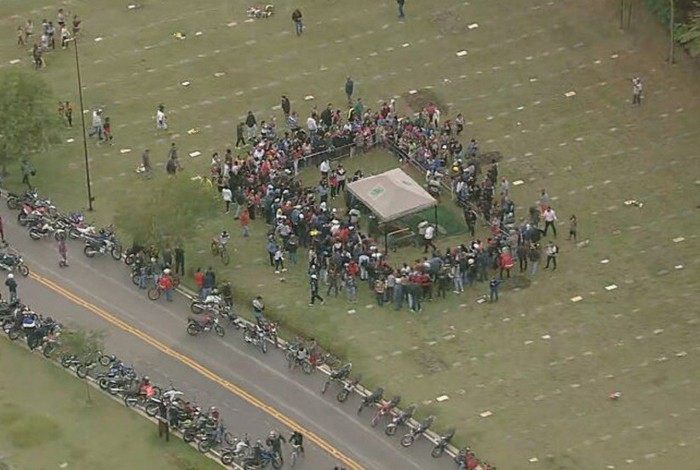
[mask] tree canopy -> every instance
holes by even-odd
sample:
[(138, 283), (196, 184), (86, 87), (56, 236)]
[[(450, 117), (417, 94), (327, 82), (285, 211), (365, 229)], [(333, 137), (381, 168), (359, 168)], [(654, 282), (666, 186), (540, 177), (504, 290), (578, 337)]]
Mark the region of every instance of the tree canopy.
[(131, 191), (116, 210), (115, 222), (117, 230), (129, 236), (132, 240), (141, 244), (155, 244), (160, 246), (169, 241), (186, 242), (194, 237), (201, 222), (217, 215), (218, 195), (215, 188), (199, 180), (187, 179), (184, 174), (177, 177), (150, 180), (148, 188), (141, 191)]
[(37, 152), (45, 150), (50, 144), (58, 142), (58, 131), (59, 119), (52, 106), (52, 94), (48, 86), (40, 76), (16, 70), (0, 72), (0, 164), (4, 167), (10, 162)]

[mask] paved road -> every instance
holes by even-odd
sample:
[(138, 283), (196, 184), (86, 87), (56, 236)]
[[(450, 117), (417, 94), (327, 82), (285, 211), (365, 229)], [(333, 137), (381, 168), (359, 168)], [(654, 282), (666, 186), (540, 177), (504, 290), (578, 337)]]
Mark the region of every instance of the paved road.
[(289, 371), (281, 353), (272, 350), (265, 355), (242, 341), (240, 333), (231, 328), (223, 340), (211, 334), (191, 337), (184, 332), (189, 311), (187, 300), (177, 296), (171, 305), (162, 300), (152, 302), (130, 282), (126, 266), (105, 256), (88, 259), (82, 253), (82, 243), (69, 242), (68, 259), (71, 267), (60, 269), (57, 265), (58, 256), (55, 244), (48, 241), (33, 241), (16, 222), (16, 214), (3, 207), (0, 212), (5, 222), (5, 234), (11, 245), (22, 253), (32, 273), (29, 278), (18, 278), (20, 297), (37, 311), (52, 315), (64, 323), (104, 331), (106, 348), (162, 384), (172, 383), (200, 404), (218, 406), (226, 423), (235, 434), (247, 432), (253, 437), (264, 437), (269, 429), (276, 428), (288, 435), (290, 421), (319, 436), (316, 443), (308, 442), (306, 458), (301, 469), (331, 469), (338, 464), (347, 468), (386, 469), (424, 469), (451, 468), (454, 464), (446, 457), (436, 461), (429, 456), (430, 444), (422, 439), (408, 449), (402, 448), (397, 439), (384, 436), (382, 427), (372, 428), (368, 423), (371, 414), (366, 411), (359, 417), (355, 414), (360, 400), (355, 395), (342, 405), (335, 400), (335, 393), (319, 394), (324, 375), (318, 373), (308, 376), (299, 371)]

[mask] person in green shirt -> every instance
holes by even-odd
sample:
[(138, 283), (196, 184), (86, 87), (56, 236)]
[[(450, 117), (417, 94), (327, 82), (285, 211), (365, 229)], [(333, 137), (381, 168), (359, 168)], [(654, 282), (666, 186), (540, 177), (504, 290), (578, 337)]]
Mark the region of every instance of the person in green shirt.
[(358, 98), (353, 108), (354, 113), (357, 118), (362, 119), (364, 108), (361, 98)]
[(30, 176), (34, 176), (36, 173), (35, 169), (27, 159), (28, 158), (23, 158), (21, 162), (22, 182), (27, 185), (29, 190), (33, 189), (32, 188), (29, 178)]

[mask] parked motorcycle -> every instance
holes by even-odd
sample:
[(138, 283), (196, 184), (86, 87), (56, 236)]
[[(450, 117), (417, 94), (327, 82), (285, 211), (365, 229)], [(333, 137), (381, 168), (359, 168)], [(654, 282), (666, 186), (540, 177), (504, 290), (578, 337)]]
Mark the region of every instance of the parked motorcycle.
[(243, 341), (255, 346), (259, 347), (263, 353), (267, 353), (268, 347), (267, 343), (267, 339), (263, 330), (259, 325), (248, 325), (246, 324), (243, 328)]
[(350, 373), (352, 369), (352, 363), (348, 363), (339, 369), (331, 371), (329, 375), (322, 388), (321, 393), (324, 394), (327, 390), (331, 382), (342, 383), (348, 378)]
[(90, 258), (94, 257), (97, 253), (101, 254), (110, 253), (113, 259), (120, 260), (122, 255), (122, 247), (116, 240), (112, 234), (105, 234), (95, 237), (85, 237), (86, 243), (83, 251), (86, 256)]
[(213, 329), (218, 336), (223, 337), (225, 333), (224, 329), (219, 323), (218, 317), (211, 317), (200, 320), (190, 317), (189, 316), (186, 332), (192, 336), (195, 336), (203, 332), (207, 332)]
[(381, 386), (372, 393), (366, 396), (364, 396), (357, 411), (358, 416), (365, 407), (373, 406), (381, 401), (383, 397), (384, 390)]
[(435, 419), (435, 417), (431, 415), (420, 423), (417, 427), (413, 428), (406, 434), (402, 437), (400, 442), (402, 446), (407, 447), (411, 446), (415, 441), (415, 439), (419, 437), (425, 433), (432, 425)]
[(48, 238), (52, 237), (56, 240), (60, 240), (61, 238), (65, 237), (65, 230), (56, 226), (49, 221), (41, 219), (29, 229), (29, 236), (34, 240), (40, 240), (43, 238)]
[(220, 457), (221, 462), (225, 465), (231, 465), (235, 460), (239, 460), (247, 456), (250, 445), (249, 439), (247, 434), (244, 434), (242, 438), (234, 437), (234, 443), (229, 447), (222, 449)]
[(393, 418), (387, 425), (385, 429), (385, 434), (389, 436), (393, 436), (396, 432), (399, 426), (401, 426), (405, 424), (411, 419), (417, 408), (417, 404), (412, 404), (404, 410)]
[(391, 415), (391, 412), (397, 407), (400, 402), (401, 398), (400, 396), (394, 396), (390, 401), (384, 404), (378, 408), (371, 420), (371, 426), (375, 427), (378, 423), (384, 416)]
[(20, 194), (9, 192), (7, 195), (6, 203), (8, 208), (11, 210), (16, 210), (20, 208), (24, 203), (34, 203), (38, 198), (38, 193), (34, 190), (29, 190), (24, 193)]
[(358, 375), (353, 379), (348, 381), (344, 383), (343, 389), (339, 391), (336, 397), (337, 401), (342, 403), (346, 401), (351, 393), (355, 390), (357, 386), (360, 382), (362, 378), (362, 375)]
[(24, 277), (28, 276), (29, 272), (28, 267), (24, 263), (22, 256), (18, 254), (8, 252), (0, 254), (0, 269), (13, 273), (16, 270)]
[(440, 437), (438, 442), (436, 443), (431, 451), (431, 455), (433, 458), (437, 458), (441, 457), (447, 447), (450, 443), (451, 439), (453, 438), (455, 433), (455, 429), (451, 427), (448, 432)]

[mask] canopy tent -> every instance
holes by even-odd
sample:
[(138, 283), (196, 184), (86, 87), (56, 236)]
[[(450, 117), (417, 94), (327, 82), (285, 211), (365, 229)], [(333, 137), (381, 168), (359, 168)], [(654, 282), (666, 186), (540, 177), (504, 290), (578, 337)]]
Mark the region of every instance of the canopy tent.
[(382, 223), (397, 219), (438, 205), (438, 201), (435, 199), (405, 172), (397, 168), (377, 175), (364, 178), (348, 184), (348, 190), (377, 216), (378, 220)]

